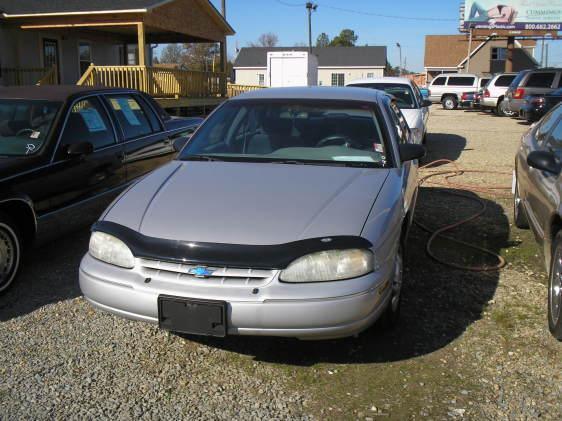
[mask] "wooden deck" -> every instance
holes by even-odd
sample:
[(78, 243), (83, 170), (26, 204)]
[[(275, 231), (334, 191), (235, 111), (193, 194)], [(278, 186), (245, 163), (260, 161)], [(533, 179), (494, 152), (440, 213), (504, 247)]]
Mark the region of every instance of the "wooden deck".
[[(139, 90), (147, 93), (152, 96), (165, 108), (215, 107), (228, 98), (236, 96), (245, 92), (263, 89), (263, 86), (240, 85), (227, 83), (225, 74), (218, 72), (203, 72), (143, 66), (101, 66), (91, 65), (76, 84), (81, 86), (127, 88)], [(35, 85), (52, 85), (58, 83), (56, 67), (51, 68), (0, 68), (3, 85), (8, 86)]]

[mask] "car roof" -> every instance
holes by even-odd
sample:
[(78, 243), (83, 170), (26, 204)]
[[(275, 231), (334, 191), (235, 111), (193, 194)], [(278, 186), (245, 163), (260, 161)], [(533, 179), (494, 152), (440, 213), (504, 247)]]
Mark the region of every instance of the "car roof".
[(406, 78), (398, 77), (378, 77), (376, 78), (363, 78), (354, 80), (347, 83), (346, 86), (350, 86), (355, 84), (372, 83), (385, 84), (383, 83), (400, 84), (411, 86), (412, 85), (412, 81)]
[(86, 87), (74, 85), (56, 85), (38, 86), (33, 85), (29, 86), (22, 86), (0, 87), (0, 99), (28, 99), (32, 100), (65, 101), (69, 98), (77, 94), (91, 93), (124, 92), (131, 91), (117, 88), (102, 88)]
[(443, 76), (448, 77), (466, 77), (483, 78), (475, 74), (461, 73), (444, 73), (436, 76), (435, 77), (435, 78)]
[(378, 103), (387, 96), (384, 92), (371, 89), (362, 89), (342, 87), (288, 87), (286, 88), (268, 88), (247, 92), (231, 99), (230, 101), (252, 100), (289, 99), (337, 100), (343, 101), (357, 101)]

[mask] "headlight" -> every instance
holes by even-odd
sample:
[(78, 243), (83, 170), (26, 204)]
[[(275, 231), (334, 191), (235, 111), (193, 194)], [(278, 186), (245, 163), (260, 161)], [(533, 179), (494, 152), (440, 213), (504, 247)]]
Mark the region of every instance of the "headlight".
[(373, 271), (375, 266), (375, 257), (371, 251), (360, 249), (350, 249), (348, 250), (332, 250), (319, 252), (306, 255), (294, 261), (284, 270), (280, 273), (280, 280), (284, 282), (297, 283), (335, 281), (359, 277)]
[(89, 253), (95, 258), (110, 264), (130, 269), (134, 267), (134, 257), (130, 249), (124, 242), (113, 236), (99, 231), (94, 231), (91, 236), (89, 246)]

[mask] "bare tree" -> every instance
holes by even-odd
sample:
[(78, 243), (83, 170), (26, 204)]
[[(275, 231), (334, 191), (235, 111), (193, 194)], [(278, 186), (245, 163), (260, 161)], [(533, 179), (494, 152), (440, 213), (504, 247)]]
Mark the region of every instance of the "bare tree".
[(259, 36), (258, 40), (254, 44), (254, 42), (249, 43), (250, 48), (251, 47), (273, 47), (277, 46), (278, 42), (278, 37), (275, 33), (269, 32), (270, 33), (265, 33)]
[(184, 54), (182, 62), (186, 65), (188, 69), (193, 70), (205, 71), (220, 70), (220, 60), (218, 44), (196, 43), (191, 44), (184, 44)]
[(180, 44), (168, 44), (163, 50), (160, 55), (159, 61), (162, 63), (166, 63), (181, 64), (184, 58), (184, 47)]

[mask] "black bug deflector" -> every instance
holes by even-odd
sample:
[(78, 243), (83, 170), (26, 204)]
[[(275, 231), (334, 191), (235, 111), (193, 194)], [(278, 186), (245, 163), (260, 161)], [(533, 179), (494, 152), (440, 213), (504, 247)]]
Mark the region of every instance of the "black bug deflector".
[(285, 269), (294, 260), (307, 254), (329, 250), (360, 249), (371, 249), (372, 243), (363, 237), (353, 236), (338, 236), (306, 239), (288, 243), (273, 245), (252, 245), (180, 241), (163, 239), (146, 236), (125, 226), (108, 221), (98, 221), (92, 226), (92, 231), (99, 231), (112, 235), (125, 243), (136, 257), (173, 262), (212, 265), (220, 265), (236, 267), (251, 267), (257, 269)]

